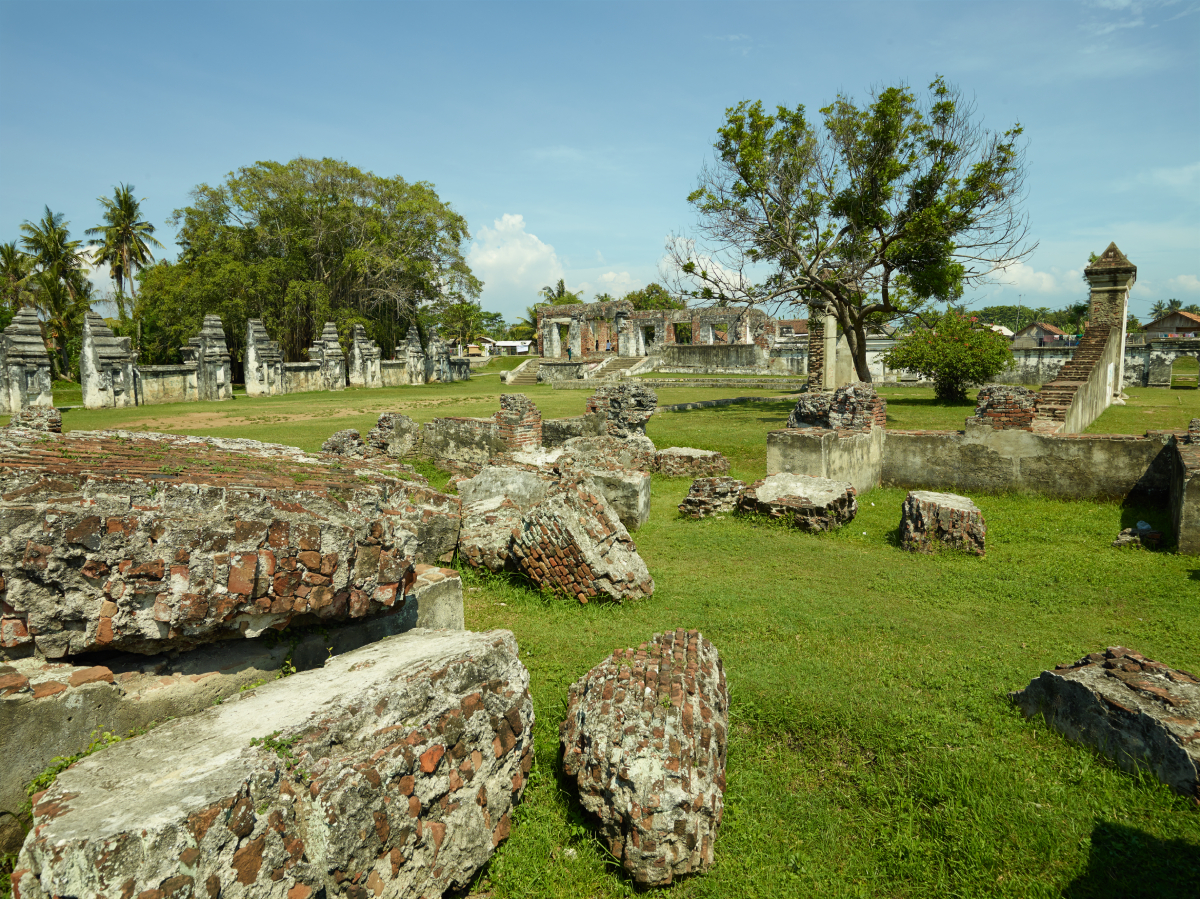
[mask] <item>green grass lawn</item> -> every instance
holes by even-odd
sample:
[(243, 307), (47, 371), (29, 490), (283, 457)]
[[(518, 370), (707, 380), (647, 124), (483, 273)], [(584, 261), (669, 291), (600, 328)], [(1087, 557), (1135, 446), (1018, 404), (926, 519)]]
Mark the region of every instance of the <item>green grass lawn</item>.
[[(651, 521), (633, 536), (657, 583), (653, 597), (623, 606), (575, 605), (528, 590), (515, 580), (464, 573), (468, 628), (510, 628), (519, 640), (536, 707), (534, 772), (511, 834), (472, 891), (493, 897), (626, 897), (636, 892), (606, 856), (561, 773), (557, 737), (568, 685), (618, 647), (633, 646), (668, 628), (698, 627), (721, 651), (732, 697), (725, 818), (712, 871), (661, 892), (678, 897), (1188, 897), (1200, 896), (1200, 805), (1171, 793), (1151, 777), (1131, 775), (1019, 714), (1005, 697), (1050, 666), (1120, 643), (1171, 665), (1200, 673), (1200, 558), (1109, 547), (1118, 530), (1142, 517), (1162, 527), (1166, 510), (1015, 495), (973, 497), (988, 518), (988, 556), (906, 554), (895, 545), (902, 490), (875, 490), (861, 497), (858, 518), (839, 532), (813, 536), (751, 519), (686, 521), (675, 511), (690, 482), (654, 477)], [(399, 410), (421, 420), (448, 415), (490, 416), (504, 386), (484, 374), (469, 383), (107, 411), (71, 411), (63, 419), (71, 429), (128, 426), (247, 437), (316, 448), (334, 429), (371, 426), (380, 410)], [(765, 474), (765, 431), (780, 427), (793, 403), (781, 401), (656, 414), (647, 430), (658, 446), (683, 445), (723, 450), (736, 477), (749, 480)], [(1197, 410), (1196, 391), (1131, 391), (1130, 405), (1111, 409), (1097, 422), (1103, 432), (1182, 426)], [(973, 407), (933, 404), (931, 390), (885, 389), (891, 428), (959, 428)], [(548, 417), (580, 414), (589, 392), (524, 389)], [(659, 388), (660, 404), (738, 395), (779, 396), (779, 391)]]

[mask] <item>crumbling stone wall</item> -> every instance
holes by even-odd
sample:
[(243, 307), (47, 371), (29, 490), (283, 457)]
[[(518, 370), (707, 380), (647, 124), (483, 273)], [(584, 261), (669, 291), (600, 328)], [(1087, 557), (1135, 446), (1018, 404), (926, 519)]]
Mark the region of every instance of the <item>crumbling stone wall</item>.
[(886, 427), (886, 402), (871, 385), (859, 382), (836, 389), (832, 395), (817, 393), (807, 393), (801, 396), (789, 417), (787, 427), (792, 428), (818, 427), (842, 430), (869, 431), (874, 427)]
[(458, 500), (344, 457), (313, 457), (292, 448), (241, 441), (98, 432), (57, 435), (9, 429), (0, 434), (0, 634), (0, 652), (6, 657), (36, 650), (50, 658), (111, 649), (149, 653), (238, 636), (250, 638), (298, 619), (329, 620), (370, 617), (392, 608), (415, 563), (451, 558), (457, 542)]
[(560, 446), (568, 440), (576, 437), (599, 436), (607, 433), (607, 414), (598, 410), (579, 416), (560, 419), (542, 419), (542, 446), (549, 449)]
[(607, 417), (607, 434), (624, 439), (635, 435), (645, 435), (646, 423), (656, 410), (658, 397), (653, 389), (637, 384), (601, 385), (587, 402), (586, 409), (588, 413), (604, 412)]

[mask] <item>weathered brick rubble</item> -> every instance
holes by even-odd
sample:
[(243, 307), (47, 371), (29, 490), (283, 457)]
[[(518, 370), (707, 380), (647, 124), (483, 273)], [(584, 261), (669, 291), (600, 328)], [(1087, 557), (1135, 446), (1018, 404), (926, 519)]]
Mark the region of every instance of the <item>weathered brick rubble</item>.
[(907, 550), (930, 553), (938, 546), (954, 547), (979, 556), (985, 555), (987, 529), (982, 513), (970, 498), (951, 494), (926, 491), (909, 491), (903, 504), (899, 532), (900, 545)]
[[(186, 651), (171, 651), (151, 656), (108, 652), (99, 658), (85, 656), (72, 662), (48, 661), (31, 656), (0, 664), (0, 730), (5, 743), (4, 764), (0, 766), (0, 809), (18, 809), (26, 799), (26, 785), (57, 757), (75, 754), (87, 746), (98, 732), (125, 734), (163, 720), (194, 714), (257, 684), (276, 679), (284, 668), (303, 671), (319, 668), (331, 657), (415, 628), (464, 629), (461, 579), (455, 571), (418, 563), (415, 582), (387, 614), (341, 622), (323, 622), (321, 627), (289, 632), (280, 640), (227, 640)], [(19, 851), (24, 835), (15, 819), (0, 815), (0, 854)]]
[(736, 510), (746, 486), (744, 482), (730, 477), (709, 477), (696, 479), (691, 486), (688, 494), (678, 507), (680, 513), (687, 517), (698, 519)]
[(622, 438), (645, 434), (646, 424), (657, 408), (657, 395), (653, 389), (639, 384), (601, 385), (587, 402), (586, 411), (592, 413), (602, 411), (607, 414), (607, 433), (612, 436)]
[(594, 599), (619, 602), (653, 594), (654, 583), (629, 534), (611, 506), (590, 478), (572, 471), (567, 471), (550, 486), (545, 497), (525, 513), (518, 528), (512, 531), (511, 557), (517, 567), (541, 588), (560, 591), (584, 604)]
[(560, 726), (564, 772), (576, 781), (583, 807), (600, 819), (603, 840), (626, 870), (640, 885), (666, 885), (677, 877), (707, 869), (713, 862), (715, 840), (723, 812), (729, 699), (721, 660), (714, 646), (697, 631), (678, 630), (659, 635), (636, 649), (618, 650), (569, 688), (567, 717)]
[(1038, 395), (1026, 387), (1011, 385), (987, 385), (980, 389), (977, 395), (977, 404), (974, 417), (971, 421), (998, 429), (1011, 429), (1032, 430)]
[(12, 413), (7, 427), (14, 429), (25, 429), (61, 433), (62, 427), (61, 413), (57, 408), (38, 406), (27, 406)]
[(788, 419), (787, 428), (804, 428), (811, 427), (868, 431), (875, 427), (886, 427), (886, 402), (871, 385), (859, 382), (839, 388), (831, 395), (820, 393), (808, 393), (801, 396)]
[(165, 723), (143, 736), (114, 745), (64, 771), (49, 790), (35, 798), (35, 822), (12, 874), (17, 899), (57, 896), (167, 897), (270, 896), (306, 899), (319, 895), (364, 899), (368, 896), (427, 897), (466, 886), (510, 831), (511, 809), (522, 793), (532, 761), (533, 708), (515, 639), (505, 630), (486, 633), (422, 632), (393, 637), (330, 660), (325, 667), (265, 685), (197, 715)]
[(312, 456), (293, 448), (247, 441), (117, 432), (74, 432), (64, 435), (8, 429), (0, 433), (0, 650), (7, 657), (36, 649), (48, 659), (112, 648), (147, 654), (235, 636), (255, 637), (268, 628), (282, 628), (294, 620), (362, 618), (392, 609), (415, 563), (452, 559), (459, 527), (459, 500), (344, 457)]
[(729, 474), (729, 460), (720, 452), (683, 447), (671, 447), (657, 452), (655, 458), (655, 470), (668, 477), (714, 477)]
[(851, 521), (857, 514), (856, 490), (851, 484), (818, 477), (781, 473), (759, 480), (743, 491), (738, 508), (741, 513), (757, 513), (784, 520), (793, 526), (808, 531), (821, 531), (833, 529)]
[(1178, 793), (1200, 800), (1200, 677), (1146, 658), (1124, 647), (1110, 647), (1104, 652), (1094, 652), (1071, 664), (1056, 666), (1055, 671), (1044, 671), (1024, 689), (1009, 695), (1028, 717), (1041, 714), (1047, 724), (1069, 738), (1090, 745), (1126, 769), (1147, 768)]

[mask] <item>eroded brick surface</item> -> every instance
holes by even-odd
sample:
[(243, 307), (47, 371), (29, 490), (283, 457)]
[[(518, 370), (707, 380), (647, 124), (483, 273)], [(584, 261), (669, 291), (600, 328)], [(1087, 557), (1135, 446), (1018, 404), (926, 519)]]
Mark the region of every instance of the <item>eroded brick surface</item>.
[(983, 514), (969, 498), (951, 494), (928, 491), (909, 491), (903, 504), (899, 532), (900, 545), (907, 550), (929, 553), (938, 547), (952, 547), (980, 556), (985, 554), (987, 529)]
[(50, 659), (101, 649), (152, 653), (240, 635), (251, 637), (303, 617), (328, 620), (370, 616), (390, 609), (416, 561), (432, 563), (451, 556), (457, 542), (458, 500), (345, 457), (312, 456), (291, 448), (246, 441), (105, 432), (75, 432), (65, 435), (6, 430), (0, 437), (0, 649), (6, 655), (36, 649)]
[(569, 688), (567, 717), (560, 726), (564, 772), (576, 782), (584, 808), (599, 818), (603, 837), (613, 855), (640, 885), (666, 885), (677, 877), (707, 869), (713, 862), (715, 840), (723, 812), (729, 699), (722, 664), (716, 649), (697, 631), (680, 629), (659, 635), (636, 649), (618, 650)]
[(657, 451), (655, 459), (655, 470), (668, 477), (717, 477), (729, 474), (729, 461), (721, 452), (682, 447), (671, 447)]
[(803, 394), (789, 416), (787, 428), (803, 428), (812, 427), (869, 431), (875, 426), (886, 427), (886, 402), (871, 385), (859, 382), (839, 388), (831, 395), (816, 392)]
[(678, 507), (680, 513), (687, 517), (698, 519), (736, 510), (746, 485), (743, 481), (726, 476), (700, 478), (696, 479), (691, 486), (688, 494)]
[(618, 602), (652, 595), (654, 583), (628, 532), (613, 509), (590, 478), (574, 472), (563, 472), (544, 498), (525, 513), (519, 528), (513, 532), (511, 554), (516, 566), (541, 588), (557, 590), (584, 603), (593, 600)]
[(1071, 664), (1057, 665), (1054, 671), (1044, 671), (1024, 689), (1009, 695), (1028, 717), (1041, 714), (1046, 723), (1069, 738), (1092, 746), (1127, 770), (1147, 768), (1178, 793), (1200, 800), (1200, 677), (1147, 658), (1125, 647), (1109, 647), (1105, 652), (1094, 652)]
[[(519, 800), (532, 764), (533, 709), (525, 670), (510, 632), (477, 633), (426, 632), (394, 637), (330, 660), (326, 667), (265, 685), (192, 717), (166, 723), (145, 735), (113, 746), (65, 771), (34, 805), (34, 827), (16, 866), (16, 894), (23, 899), (57, 896), (283, 896), (440, 896), (448, 889), (465, 887), (509, 832), (512, 807)], [(112, 803), (113, 783), (121, 784), (121, 803)]]
[(607, 434), (621, 438), (645, 434), (646, 423), (657, 409), (657, 395), (653, 389), (639, 384), (602, 385), (589, 399), (586, 406), (587, 413), (604, 412), (607, 416)]
[(1032, 430), (1037, 404), (1038, 394), (1025, 387), (1014, 385), (987, 385), (979, 390), (977, 397), (977, 406), (972, 421), (998, 429), (1011, 429)]

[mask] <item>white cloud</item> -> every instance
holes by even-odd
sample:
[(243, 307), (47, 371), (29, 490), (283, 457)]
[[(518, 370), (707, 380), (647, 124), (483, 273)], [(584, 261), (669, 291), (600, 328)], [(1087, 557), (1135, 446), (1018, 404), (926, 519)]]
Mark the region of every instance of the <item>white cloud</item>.
[(1066, 293), (1078, 293), (1081, 285), (1081, 271), (1070, 270), (1065, 272), (1053, 267), (1049, 272), (1038, 271), (1029, 265), (1018, 262), (1002, 272), (997, 273), (997, 278), (1001, 284), (1018, 291), (1051, 296), (1056, 296)]
[(597, 276), (594, 281), (583, 281), (578, 288), (586, 293), (585, 300), (590, 301), (594, 300), (595, 295), (606, 293), (618, 299), (625, 294), (644, 285), (636, 281), (628, 271), (608, 271)]
[(1200, 293), (1200, 279), (1196, 275), (1186, 274), (1169, 279), (1167, 283), (1172, 290), (1191, 293)]
[(474, 273), (484, 281), (482, 303), (485, 309), (502, 313), (509, 322), (519, 316), (525, 308), (538, 300), (538, 292), (544, 285), (552, 285), (563, 276), (563, 267), (553, 247), (527, 231), (523, 215), (506, 213), (490, 227), (484, 226), (478, 229), (466, 258)]

